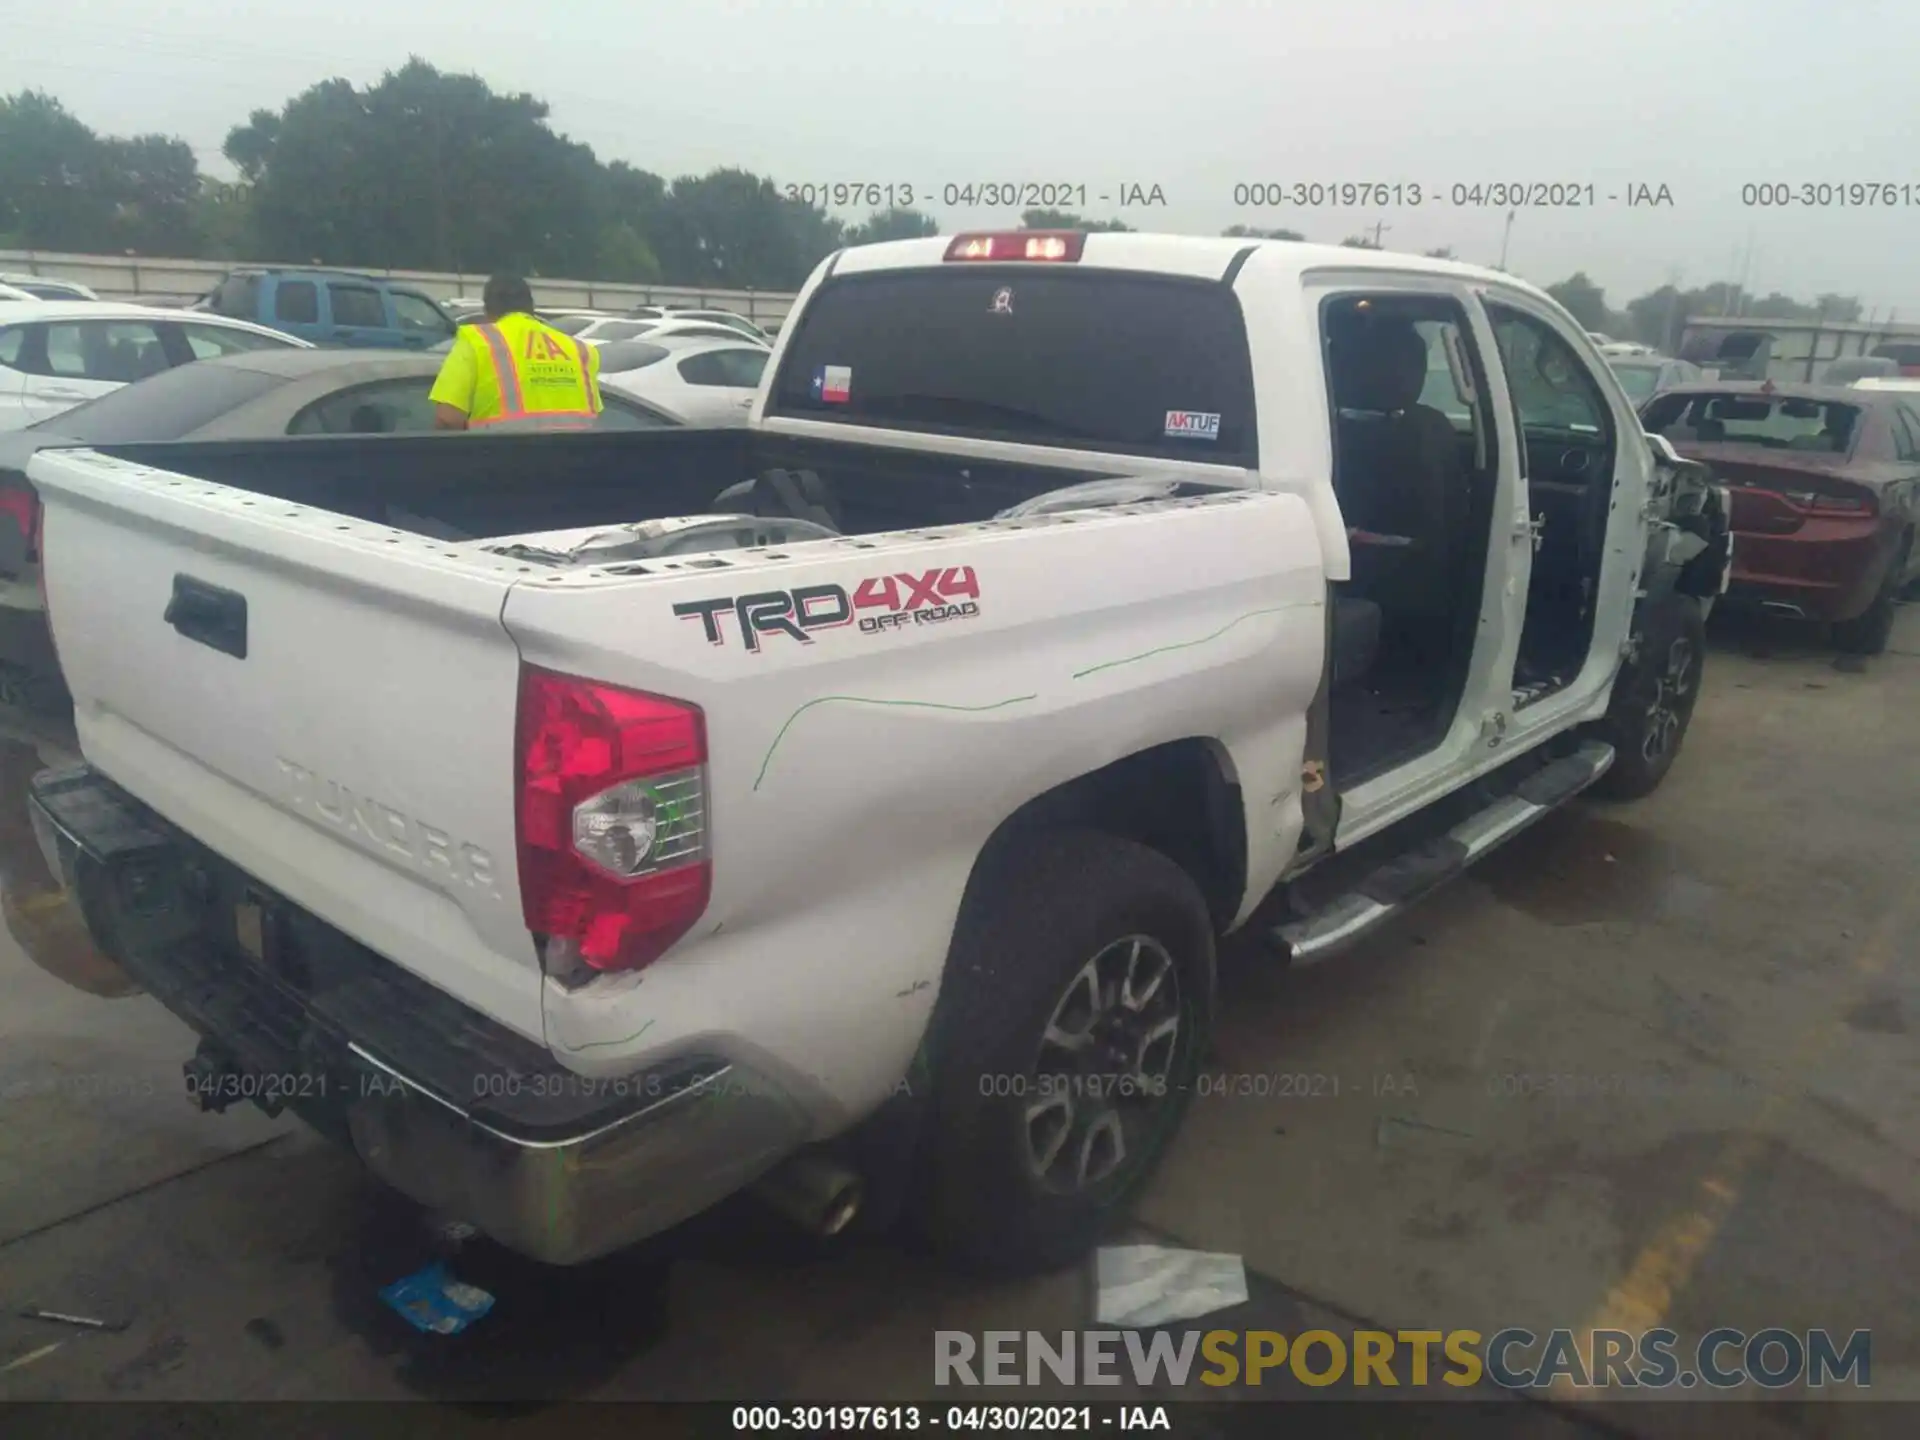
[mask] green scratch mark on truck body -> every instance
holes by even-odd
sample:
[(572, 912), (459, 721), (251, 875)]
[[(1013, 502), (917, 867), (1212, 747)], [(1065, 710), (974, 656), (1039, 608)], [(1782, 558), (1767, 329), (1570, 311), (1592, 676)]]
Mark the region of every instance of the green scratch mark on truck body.
[(558, 1047), (570, 1054), (579, 1054), (597, 1048), (603, 1048), (609, 1046), (625, 1046), (640, 1038), (655, 1022), (656, 1017), (646, 1021), (640, 1028), (629, 1035), (608, 1039), (591, 1041), (578, 1045), (571, 1045), (562, 1040)]
[(1134, 663), (1162, 654), (1203, 645), (1216, 640), (1245, 621), (1261, 616), (1304, 608), (1318, 608), (1318, 602), (1303, 601), (1251, 611), (1237, 617), (1210, 634), (1196, 639), (1164, 645), (1133, 655), (1099, 664), (1074, 672), (1073, 678), (1077, 680), (1096, 673)]
[(752, 788), (757, 792), (766, 775), (774, 754), (785, 735), (797, 720), (811, 708), (828, 703), (842, 703), (888, 707), (914, 708), (963, 713), (985, 713), (1036, 699), (1036, 694), (1026, 694), (982, 705), (969, 705), (911, 700), (894, 700), (842, 695), (824, 696), (808, 701), (793, 712), (782, 726), (769, 747)]

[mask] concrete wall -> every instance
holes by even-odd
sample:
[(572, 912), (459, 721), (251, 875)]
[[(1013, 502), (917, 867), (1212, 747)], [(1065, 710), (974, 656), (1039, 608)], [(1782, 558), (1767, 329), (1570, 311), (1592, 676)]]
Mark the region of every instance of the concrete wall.
[[(230, 262), (0, 250), (0, 271), (37, 274), (87, 284), (105, 298), (160, 305), (186, 304), (206, 293), (232, 268)], [(725, 308), (762, 324), (783, 320), (795, 296), (789, 293), (614, 284), (595, 281), (539, 278), (530, 280), (538, 304), (554, 308), (573, 306), (622, 310), (639, 303), (663, 303)], [(487, 276), (406, 271), (361, 269), (359, 273), (380, 275), (405, 282), (436, 298), (478, 295)]]

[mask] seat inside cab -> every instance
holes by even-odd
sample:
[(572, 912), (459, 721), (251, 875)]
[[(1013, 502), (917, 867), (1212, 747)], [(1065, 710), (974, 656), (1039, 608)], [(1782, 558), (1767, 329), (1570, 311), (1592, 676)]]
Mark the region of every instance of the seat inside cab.
[(1349, 787), (1437, 746), (1453, 719), (1470, 662), (1484, 574), (1494, 475), (1487, 411), (1467, 344), (1466, 316), (1453, 301), (1441, 297), (1380, 294), (1329, 300), (1324, 328), (1335, 446), (1334, 484), (1349, 531), (1352, 579), (1334, 587), (1330, 642), (1332, 662), (1330, 761), (1336, 783)]

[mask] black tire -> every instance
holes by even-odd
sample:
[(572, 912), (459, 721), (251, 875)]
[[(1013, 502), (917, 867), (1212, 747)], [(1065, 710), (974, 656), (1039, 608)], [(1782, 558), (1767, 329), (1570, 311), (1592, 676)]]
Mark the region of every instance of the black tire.
[(1833, 645), (1843, 653), (1868, 656), (1882, 654), (1890, 641), (1900, 589), (1899, 579), (1905, 568), (1911, 539), (1905, 541), (1891, 563), (1882, 585), (1867, 609), (1854, 619), (1834, 623), (1831, 632)]
[(1596, 728), (1599, 736), (1615, 747), (1616, 755), (1612, 766), (1593, 788), (1596, 795), (1617, 800), (1639, 799), (1653, 792), (1665, 778), (1682, 746), (1700, 690), (1705, 654), (1704, 621), (1699, 603), (1690, 596), (1673, 594), (1649, 607), (1640, 618), (1636, 656), (1617, 678), (1608, 715)]
[[(1182, 1119), (1212, 1027), (1215, 979), (1214, 930), (1205, 900), (1187, 872), (1156, 851), (1106, 833), (1071, 829), (1018, 838), (981, 863), (956, 926), (934, 1027), (932, 1104), (913, 1204), (916, 1226), (939, 1254), (968, 1268), (1017, 1273), (1057, 1268), (1084, 1255), (1151, 1174)], [(1132, 1067), (1105, 1055), (1108, 1077), (1133, 1072), (1164, 1076), (1160, 1087), (1060, 1080), (1068, 1065), (1042, 1040), (1052, 1027), (1078, 1035), (1070, 1000), (1085, 1001), (1099, 988), (1081, 979), (1090, 968), (1113, 975), (1115, 965), (1130, 976), (1138, 968), (1145, 1000), (1090, 1010), (1085, 1034), (1101, 1034), (1105, 1025), (1147, 1030), (1176, 1019), (1177, 1027), (1148, 1061)], [(1064, 1183), (1085, 1154), (1101, 1169), (1111, 1157), (1116, 1126), (1125, 1158), (1081, 1187)], [(1030, 1129), (1026, 1111), (1045, 1097), (1050, 1104)], [(1057, 1153), (1051, 1168), (1034, 1168), (1049, 1148)], [(1107, 1108), (1117, 1118), (1093, 1122)]]

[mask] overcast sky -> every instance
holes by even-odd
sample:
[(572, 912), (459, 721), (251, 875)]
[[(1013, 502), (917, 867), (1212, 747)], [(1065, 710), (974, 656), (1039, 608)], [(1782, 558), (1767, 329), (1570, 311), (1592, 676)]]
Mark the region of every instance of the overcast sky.
[[(1152, 228), (1211, 233), (1237, 222), (1333, 240), (1381, 222), (1389, 249), (1452, 245), (1464, 260), (1497, 260), (1506, 212), (1433, 202), (1477, 181), (1593, 184), (1597, 209), (1521, 210), (1511, 232), (1509, 267), (1543, 284), (1584, 268), (1616, 304), (1671, 279), (1690, 286), (1748, 271), (1751, 289), (1841, 292), (1920, 320), (1920, 83), (1920, 5), (1907, 0), (1601, 0), (1577, 4), (1532, 0), (901, 0), (573, 0), (565, 5), (283, 0), (157, 7), (145, 0), (76, 0), (10, 15), (0, 51), (0, 93), (40, 86), (108, 134), (158, 130), (186, 137), (215, 172), (227, 127), (329, 75), (369, 84), (412, 54), (549, 100), (555, 127), (599, 152), (670, 176), (732, 163), (790, 182), (870, 181), (910, 186), (947, 227), (1013, 218), (941, 204), (947, 184), (1032, 181), (1087, 186), (1086, 212)], [(1421, 208), (1346, 210), (1236, 207), (1237, 183), (1326, 181), (1414, 182), (1429, 192)], [(1904, 209), (1754, 209), (1742, 204), (1743, 183), (1869, 182), (1908, 187)], [(1624, 193), (1634, 184), (1669, 187), (1672, 206), (1628, 209)], [(1120, 208), (1121, 186), (1161, 187), (1166, 206)]]

